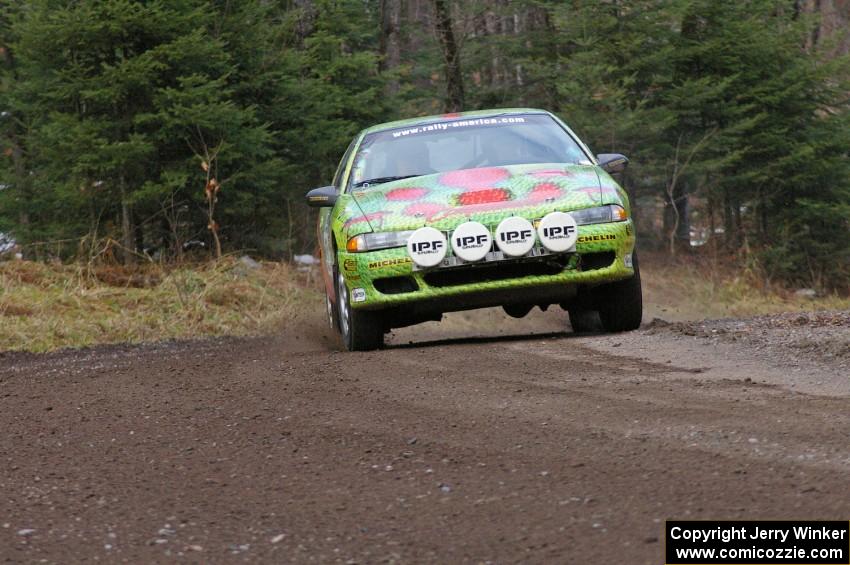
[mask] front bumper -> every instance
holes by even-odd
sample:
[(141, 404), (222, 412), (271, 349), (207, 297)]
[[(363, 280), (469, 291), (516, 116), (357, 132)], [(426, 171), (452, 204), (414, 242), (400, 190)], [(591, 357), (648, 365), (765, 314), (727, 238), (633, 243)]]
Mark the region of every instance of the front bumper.
[[(635, 240), (632, 222), (628, 221), (580, 226), (575, 253), (532, 257), (506, 261), (415, 271), (405, 247), (362, 253), (339, 252), (338, 264), (349, 289), (352, 307), (374, 310), (406, 305), (422, 301), (445, 303), (444, 311), (464, 309), (464, 297), (469, 299), (468, 308), (512, 302), (535, 302), (538, 298), (543, 301), (559, 302), (558, 296), (573, 292), (580, 286), (590, 286), (630, 278), (635, 272), (627, 260), (633, 252)], [(515, 298), (504, 292), (514, 289), (520, 291)]]

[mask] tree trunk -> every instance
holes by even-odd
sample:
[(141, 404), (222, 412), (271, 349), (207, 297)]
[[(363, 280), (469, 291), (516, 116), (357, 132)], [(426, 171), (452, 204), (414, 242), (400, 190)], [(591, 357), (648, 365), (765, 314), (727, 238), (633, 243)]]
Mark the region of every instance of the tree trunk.
[(29, 180), (25, 166), (23, 152), (18, 141), (17, 136), (13, 133), (10, 139), (12, 146), (12, 156), (14, 172), (14, 188), (17, 194), (17, 197), (20, 202), (19, 221), (21, 228), (24, 232), (28, 228), (30, 219), (28, 210), (30, 194), (29, 185)]
[(547, 75), (545, 79), (544, 87), (548, 101), (548, 106), (551, 111), (556, 113), (561, 110), (561, 98), (558, 93), (556, 77), (559, 75), (559, 64), (557, 55), (560, 51), (560, 47), (558, 43), (559, 34), (554, 22), (548, 10), (538, 8), (539, 12), (539, 18), (542, 23), (541, 27), (546, 31), (547, 43), (551, 50), (554, 60), (551, 64), (554, 68)]
[[(391, 71), (399, 66), (401, 58), (400, 27), (403, 0), (380, 0), (381, 33), (379, 49), (381, 54), (380, 67), (380, 72)], [(397, 78), (392, 78), (387, 85), (388, 94), (395, 95), (399, 89), (399, 84)]]
[[(486, 83), (490, 88), (495, 89), (499, 87), (502, 83), (501, 74), (501, 64), (499, 52), (494, 41), (491, 41), (489, 50), (490, 56), (489, 65), (485, 71)], [(500, 35), (501, 31), (499, 16), (490, 9), (483, 15), (485, 35), (492, 37), (496, 37)]]
[(822, 46), (827, 46), (831, 56), (846, 54), (850, 51), (850, 36), (846, 32), (850, 19), (850, 13), (846, 0), (794, 0), (793, 5), (794, 19), (798, 19), (802, 16), (807, 15), (813, 16), (813, 23), (810, 34), (805, 44), (806, 49)]
[(137, 213), (135, 210), (131, 210), (131, 224), (133, 228), (132, 235), (133, 235), (134, 249), (141, 252), (145, 249), (144, 240), (143, 222), (139, 218)]
[(668, 242), (668, 251), (673, 257), (680, 251), (688, 251), (690, 247), (690, 231), (688, 201), (687, 193), (683, 184), (679, 182), (672, 190), (672, 195), (668, 192), (665, 196), (667, 200), (664, 213), (664, 232)]
[(677, 211), (678, 221), (676, 228), (675, 237), (676, 245), (679, 251), (686, 253), (691, 250), (690, 243), (690, 210), (689, 199), (687, 190), (684, 186), (680, 194), (677, 198), (675, 205)]
[(728, 188), (724, 188), (724, 237), (727, 249), (731, 251), (736, 250), (739, 244), (739, 229), (740, 207), (737, 201), (737, 196)]
[(708, 222), (708, 233), (705, 239), (706, 248), (711, 250), (712, 254), (714, 254), (716, 250), (715, 231), (716, 224), (715, 211), (715, 199), (713, 194), (708, 194), (706, 201), (706, 211)]
[(119, 183), (120, 187), (121, 209), (121, 227), (122, 231), (121, 238), (121, 244), (123, 248), (121, 251), (122, 260), (125, 265), (134, 263), (135, 257), (133, 252), (135, 245), (132, 221), (132, 211), (124, 177), (121, 177)]
[(434, 27), (443, 53), (446, 85), (445, 112), (457, 112), (462, 110), (464, 105), (464, 95), (463, 80), (461, 70), (459, 48), (454, 35), (449, 5), (446, 0), (433, 0), (434, 16)]
[[(27, 233), (30, 221), (29, 209), (30, 189), (30, 179), (26, 172), (25, 158), (21, 140), (23, 133), (13, 120), (8, 140), (11, 146), (11, 157), (13, 162), (14, 176), (13, 186), (20, 204), (19, 213), (19, 225), (22, 232)], [(12, 81), (18, 79), (16, 60), (8, 46), (0, 46), (0, 53), (4, 65), (11, 70)]]

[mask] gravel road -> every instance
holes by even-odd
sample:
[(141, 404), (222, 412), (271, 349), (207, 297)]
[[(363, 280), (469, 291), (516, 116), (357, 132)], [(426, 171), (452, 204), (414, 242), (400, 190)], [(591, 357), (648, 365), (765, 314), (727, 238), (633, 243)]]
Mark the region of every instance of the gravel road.
[(319, 319), (271, 338), (205, 340), (140, 346), (114, 346), (44, 355), (0, 353), (0, 556), (11, 562), (123, 561), (381, 563), (661, 563), (664, 519), (850, 519), (850, 314), (839, 312), (673, 324), (657, 320), (630, 334), (577, 336), (569, 332), (562, 312), (535, 313), (520, 322), (487, 310), (396, 332), (386, 350), (357, 354), (342, 353)]

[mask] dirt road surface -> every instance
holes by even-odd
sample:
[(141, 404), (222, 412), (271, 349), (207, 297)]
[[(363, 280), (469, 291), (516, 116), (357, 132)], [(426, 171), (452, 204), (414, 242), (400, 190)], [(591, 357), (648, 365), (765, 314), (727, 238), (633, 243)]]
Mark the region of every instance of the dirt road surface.
[(489, 312), (454, 315), (446, 322), (396, 332), (383, 352), (343, 354), (320, 320), (305, 320), (276, 337), (106, 347), (45, 355), (0, 353), (0, 556), (10, 562), (157, 562), (476, 563), (662, 563), (664, 519), (850, 519), (850, 323), (844, 313), (688, 324), (651, 323), (636, 333), (601, 336), (571, 334), (562, 312), (535, 313), (520, 322)]

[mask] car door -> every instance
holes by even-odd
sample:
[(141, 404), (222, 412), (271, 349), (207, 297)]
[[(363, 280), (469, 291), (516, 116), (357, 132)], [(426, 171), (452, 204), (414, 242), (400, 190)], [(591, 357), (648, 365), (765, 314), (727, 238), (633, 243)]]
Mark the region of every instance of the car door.
[[(324, 207), (319, 210), (318, 226), (317, 226), (323, 277), (327, 294), (335, 299), (334, 265), (336, 260), (336, 255), (334, 250), (333, 219), (334, 207)], [(343, 190), (347, 177), (348, 162), (356, 145), (359, 135), (349, 145), (338, 166), (333, 179), (333, 185), (340, 194)]]

